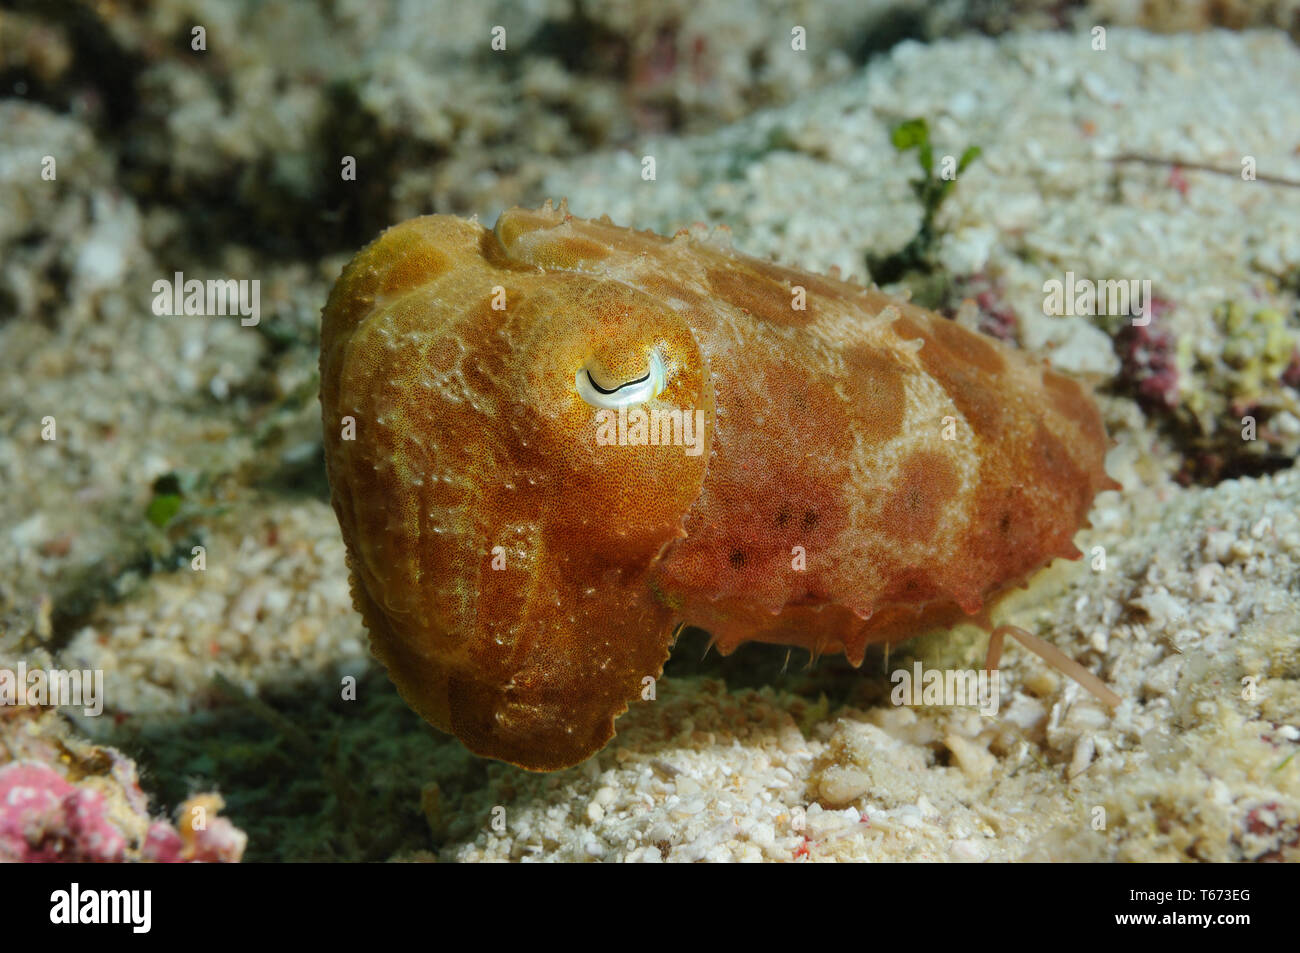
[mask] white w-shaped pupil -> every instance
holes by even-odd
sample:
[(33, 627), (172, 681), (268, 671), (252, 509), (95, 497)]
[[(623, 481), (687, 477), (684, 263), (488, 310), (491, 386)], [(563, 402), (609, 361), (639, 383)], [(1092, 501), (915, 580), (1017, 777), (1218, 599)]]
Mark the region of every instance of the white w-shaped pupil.
[(580, 368), (575, 375), (575, 386), (580, 397), (591, 406), (612, 409), (645, 402), (652, 399), (663, 391), (666, 375), (662, 360), (656, 350), (650, 350), (648, 357), (648, 365), (646, 373), (635, 379), (624, 382), (608, 382), (595, 379), (586, 367)]

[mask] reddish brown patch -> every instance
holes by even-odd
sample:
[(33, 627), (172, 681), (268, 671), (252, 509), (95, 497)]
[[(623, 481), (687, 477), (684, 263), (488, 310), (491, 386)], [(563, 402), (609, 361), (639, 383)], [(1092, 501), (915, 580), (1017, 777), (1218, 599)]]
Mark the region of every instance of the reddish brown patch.
[(990, 479), (983, 473), (981, 483), (975, 494), (970, 525), (972, 536), (968, 547), (973, 557), (972, 564), (985, 587), (1022, 577), (1043, 563), (1042, 527), (1036, 525), (1035, 515), (1021, 487)]
[(883, 530), (896, 539), (924, 542), (932, 538), (944, 508), (957, 492), (959, 485), (955, 469), (947, 456), (931, 451), (916, 451), (904, 461), (898, 472), (898, 486), (881, 508), (881, 522)]
[(379, 291), (383, 295), (396, 295), (429, 282), (448, 270), (448, 257), (428, 243), (417, 241), (401, 248), (400, 257), (395, 257), (385, 271)]
[(1006, 362), (1004, 356), (990, 340), (979, 334), (970, 331), (948, 319), (936, 319), (931, 321), (931, 329), (934, 335), (949, 351), (990, 375), (999, 375), (1006, 370)]
[(1034, 437), (1030, 451), (1031, 465), (1037, 482), (1048, 489), (1049, 493), (1060, 502), (1063, 511), (1074, 514), (1072, 518), (1076, 523), (1081, 522), (1090, 506), (1093, 494), (1091, 483), (1087, 475), (1080, 470), (1064, 443), (1039, 419), (1034, 426)]
[(1004, 412), (995, 380), (986, 372), (979, 369), (947, 346), (941, 337), (928, 331), (906, 314), (894, 323), (894, 328), (900, 336), (906, 339), (921, 338), (925, 342), (918, 355), (925, 370), (940, 384), (977, 435), (992, 442), (999, 437), (1003, 428)]
[(942, 597), (942, 588), (936, 579), (925, 569), (918, 567), (895, 570), (887, 575), (888, 582), (880, 597), (881, 604), (921, 605)]
[(1081, 387), (1074, 381), (1050, 369), (1044, 369), (1042, 377), (1043, 384), (1054, 408), (1061, 414), (1070, 419), (1076, 419), (1080, 409), (1085, 403), (1085, 398)]
[(602, 243), (574, 235), (558, 240), (555, 258), (571, 262), (590, 261), (597, 261), (608, 257), (611, 252), (610, 248)]
[(805, 288), (808, 292), (830, 300), (851, 300), (859, 296), (859, 289), (839, 280), (782, 266), (774, 263), (748, 258), (749, 265), (757, 272), (782, 285), (799, 285)]
[(709, 300), (686, 287), (680, 281), (663, 276), (656, 272), (649, 272), (637, 280), (638, 286), (652, 297), (656, 299), (666, 308), (678, 310), (669, 304), (669, 299), (676, 299), (687, 307), (683, 310), (679, 311), (687, 325), (695, 332), (711, 330), (717, 323), (716, 307)]
[(817, 448), (823, 465), (833, 462), (844, 466), (854, 445), (849, 408), (830, 382), (808, 377), (802, 365), (774, 358), (762, 375), (761, 390), (765, 404), (772, 409), (761, 422), (754, 420), (752, 428), (736, 431), (745, 434), (767, 433), (773, 442), (766, 448), (769, 455), (778, 447), (782, 455), (801, 461), (800, 466), (806, 466), (809, 459), (807, 451), (811, 447)]
[[(664, 583), (676, 591), (698, 594), (704, 602), (731, 596), (761, 607), (776, 607), (827, 590), (838, 561), (831, 558), (849, 522), (845, 487), (854, 440), (846, 404), (829, 383), (801, 376), (798, 365), (775, 361), (753, 376), (718, 379), (717, 404), (727, 410), (715, 436), (715, 449), (702, 494), (685, 527), (688, 535), (663, 563)], [(806, 572), (792, 568), (792, 548), (802, 545), (807, 557)]]
[(709, 268), (706, 273), (709, 285), (714, 294), (730, 304), (761, 319), (780, 326), (799, 327), (805, 326), (815, 319), (816, 307), (813, 294), (806, 297), (806, 310), (796, 310), (792, 307), (793, 295), (789, 288), (755, 271), (726, 268)]
[(885, 442), (900, 433), (904, 418), (906, 394), (903, 377), (905, 369), (890, 353), (866, 344), (858, 344), (844, 352), (847, 377), (847, 388), (853, 399), (856, 424), (869, 442)]
[(1003, 448), (1006, 456), (988, 457), (981, 463), (980, 482), (974, 498), (969, 547), (972, 565), (982, 567), (979, 574), (985, 586), (999, 586), (1025, 578), (1056, 556), (1071, 553), (1071, 539), (1078, 530), (1094, 495), (1088, 475), (1079, 469), (1063, 442), (1039, 420), (1033, 421), (1032, 429), (1017, 445)]
[(1052, 407), (1058, 413), (1078, 426), (1086, 440), (1104, 449), (1107, 440), (1097, 407), (1077, 382), (1047, 368), (1043, 373), (1043, 383)]

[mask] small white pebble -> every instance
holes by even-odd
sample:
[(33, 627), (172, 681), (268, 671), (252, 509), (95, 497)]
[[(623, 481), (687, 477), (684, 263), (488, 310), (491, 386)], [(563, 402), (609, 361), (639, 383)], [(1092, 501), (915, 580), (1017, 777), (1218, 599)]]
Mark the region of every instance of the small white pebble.
[(1198, 597), (1205, 598), (1210, 595), (1223, 571), (1222, 565), (1218, 563), (1205, 563), (1198, 568), (1195, 575), (1195, 586)]
[(1095, 741), (1092, 735), (1084, 734), (1077, 739), (1074, 748), (1071, 763), (1068, 769), (1068, 773), (1071, 778), (1076, 777), (1088, 768), (1092, 761), (1095, 753)]
[(920, 810), (915, 805), (905, 805), (897, 810), (896, 819), (898, 823), (905, 827), (912, 828), (920, 828), (923, 824), (923, 817)]
[[(973, 780), (982, 780), (990, 777), (996, 765), (996, 760), (984, 745), (951, 733), (945, 736), (944, 743), (955, 759), (958, 766), (965, 775)], [(929, 807), (928, 813), (937, 813), (922, 797), (923, 809)]]
[(680, 797), (689, 797), (698, 794), (701, 790), (700, 784), (694, 779), (687, 776), (683, 775), (676, 778), (675, 782), (676, 792)]
[(987, 857), (987, 853), (983, 845), (973, 839), (963, 838), (953, 842), (950, 848), (950, 855), (953, 860), (960, 862), (983, 862)]

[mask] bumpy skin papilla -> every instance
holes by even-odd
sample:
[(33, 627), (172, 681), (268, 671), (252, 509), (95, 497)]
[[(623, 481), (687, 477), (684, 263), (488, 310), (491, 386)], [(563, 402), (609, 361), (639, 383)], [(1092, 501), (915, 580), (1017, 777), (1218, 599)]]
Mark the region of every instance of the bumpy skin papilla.
[[(660, 671), (679, 623), (708, 628), (723, 653), (748, 640), (788, 643), (861, 661), (868, 643), (899, 639), (982, 612), (1005, 590), (1057, 556), (1078, 556), (1071, 542), (1098, 491), (1113, 485), (1102, 469), (1107, 439), (1095, 406), (1078, 385), (1016, 351), (882, 292), (756, 260), (684, 232), (672, 239), (572, 217), (548, 205), (504, 212), (493, 230), (449, 216), (419, 217), (388, 230), (347, 265), (322, 316), (321, 396), (332, 499), (348, 550), (354, 596), (378, 657), (411, 707), (478, 753), (537, 770), (559, 769), (587, 759), (613, 736), (614, 720)], [(672, 430), (666, 443), (638, 443), (635, 428), (610, 428), (610, 407), (627, 417), (700, 421), (701, 433)]]

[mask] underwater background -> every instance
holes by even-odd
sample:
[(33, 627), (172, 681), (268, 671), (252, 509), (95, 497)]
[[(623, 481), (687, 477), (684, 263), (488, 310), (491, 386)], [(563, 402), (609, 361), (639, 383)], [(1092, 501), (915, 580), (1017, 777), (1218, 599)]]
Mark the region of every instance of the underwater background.
[[(1300, 2), (778, 0), (453, 2), (449, 0), (172, 0), (98, 3), (55, 0), (0, 8), (0, 670), (102, 672), (102, 709), (0, 695), (0, 791), (37, 791), (33, 802), (0, 799), (0, 860), (1298, 860), (1300, 852), (1300, 384)], [(986, 638), (973, 629), (921, 636), (854, 668), (842, 659), (754, 644), (722, 659), (699, 630), (682, 634), (650, 704), (631, 707), (607, 748), (577, 768), (541, 775), (476, 757), (409, 711), (369, 654), (324, 473), (317, 366), (321, 307), (344, 264), (386, 226), (433, 211), (494, 221), (503, 209), (565, 197), (573, 214), (667, 234), (697, 222), (729, 226), (737, 249), (823, 274), (836, 267), (1034, 353), (1093, 388), (1113, 440), (1106, 468), (1124, 489), (1099, 496), (1075, 562), (1056, 561), (999, 611), (1104, 675), (1126, 703), (1111, 717), (1064, 677), (1014, 646), (1002, 657), (1003, 709), (992, 720), (971, 709), (890, 705), (890, 668), (981, 665)], [(1069, 277), (1149, 281), (1151, 322), (1048, 312), (1044, 284)], [(183, 278), (257, 280), (257, 311), (187, 315), (156, 288)], [(979, 148), (952, 188), (933, 190), (912, 129), (936, 158)]]

